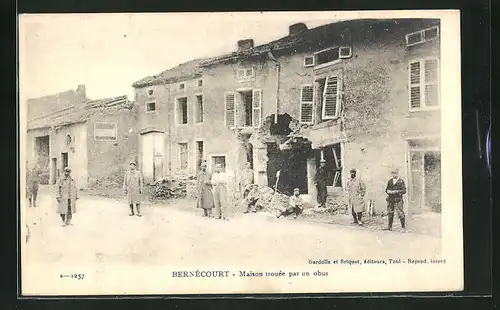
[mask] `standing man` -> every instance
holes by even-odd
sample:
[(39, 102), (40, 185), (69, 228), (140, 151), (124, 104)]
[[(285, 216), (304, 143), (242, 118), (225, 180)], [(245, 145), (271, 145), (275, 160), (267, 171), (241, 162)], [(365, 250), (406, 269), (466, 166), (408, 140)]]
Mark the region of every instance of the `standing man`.
[(388, 213), (388, 226), (385, 230), (391, 231), (393, 222), (394, 215), (395, 209), (400, 221), (403, 232), (406, 232), (405, 221), (405, 216), (403, 206), (403, 196), (406, 192), (405, 182), (399, 177), (399, 171), (400, 170), (396, 169), (391, 172), (393, 176), (389, 180), (387, 184), (386, 189), (387, 196), (386, 200), (388, 203), (387, 211)]
[(38, 164), (35, 164), (29, 172), (28, 170), (27, 177), (27, 196), (29, 203), (29, 207), (36, 207), (37, 194), (38, 192), (41, 172)]
[(326, 166), (326, 161), (327, 160), (321, 159), (319, 168), (317, 169), (315, 179), (315, 184), (317, 188), (317, 200), (320, 208), (321, 207), (327, 207), (325, 206), (327, 195), (327, 188), (328, 172)]
[(71, 225), (71, 221), (72, 217), (76, 212), (76, 200), (78, 199), (78, 195), (76, 185), (74, 179), (70, 176), (71, 170), (68, 166), (64, 170), (64, 175), (58, 180), (57, 185), (57, 192), (56, 199), (58, 204), (57, 207), (57, 213), (59, 213), (63, 223), (63, 226)]
[(246, 164), (245, 168), (242, 173), (242, 178), (240, 182), (240, 190), (242, 194), (242, 199), (246, 198), (251, 189), (251, 185), (253, 184), (254, 180), (254, 172), (252, 168), (251, 169), (251, 164), (250, 162), (246, 162)]
[(212, 176), (211, 181), (212, 186), (213, 190), (213, 197), (217, 215), (217, 219), (227, 220), (226, 214), (227, 210), (226, 211), (227, 205), (227, 181), (226, 177), (222, 171), (222, 166), (219, 164), (215, 164), (215, 171)]
[(131, 161), (129, 165), (129, 170), (125, 173), (123, 186), (124, 194), (127, 195), (129, 207), (130, 207), (130, 212), (129, 216), (134, 216), (134, 203), (136, 206), (137, 216), (141, 218), (140, 208), (141, 198), (143, 183), (143, 178), (139, 171), (137, 171), (135, 161)]
[(212, 192), (211, 179), (212, 175), (207, 170), (206, 160), (201, 165), (201, 169), (197, 177), (197, 194), (198, 192), (197, 208), (202, 208), (204, 211), (204, 217), (212, 217), (212, 210), (214, 206), (213, 196)]
[(366, 193), (366, 187), (364, 183), (360, 178), (356, 176), (356, 170), (351, 168), (350, 173), (350, 177), (347, 182), (347, 188), (349, 205), (351, 209), (352, 215), (354, 220), (353, 224), (363, 225), (362, 218), (362, 213), (364, 209), (365, 204), (364, 197)]

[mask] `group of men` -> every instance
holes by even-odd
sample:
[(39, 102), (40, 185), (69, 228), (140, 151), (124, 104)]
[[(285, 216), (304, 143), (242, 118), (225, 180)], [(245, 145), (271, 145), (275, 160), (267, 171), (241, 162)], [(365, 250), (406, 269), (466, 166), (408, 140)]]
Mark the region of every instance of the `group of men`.
[[(197, 177), (197, 208), (202, 208), (206, 217), (228, 220), (228, 177), (223, 173), (221, 164), (215, 164), (214, 173), (208, 172), (206, 161), (203, 161)], [(71, 225), (71, 219), (76, 210), (76, 200), (78, 200), (78, 193), (75, 182), (71, 175), (71, 168), (65, 167), (63, 176), (57, 182), (56, 189), (57, 211), (61, 218), (64, 226)], [(388, 223), (386, 230), (392, 230), (394, 215), (396, 213), (401, 223), (401, 228), (405, 231), (406, 227), (403, 203), (403, 195), (407, 193), (404, 181), (400, 178), (398, 169), (394, 169), (385, 189), (387, 205)], [(130, 210), (129, 216), (142, 216), (140, 210), (142, 190), (144, 183), (142, 175), (137, 169), (137, 164), (133, 160), (129, 165), (129, 169), (125, 174), (123, 184), (123, 190), (128, 199), (128, 203)], [(365, 201), (366, 187), (363, 181), (357, 175), (356, 169), (351, 169), (346, 186), (348, 197), (348, 204), (352, 214), (354, 224), (363, 225), (362, 216), (365, 207)], [(317, 200), (320, 207), (326, 207), (328, 172), (324, 160), (321, 160), (315, 179), (317, 190)], [(36, 202), (41, 172), (37, 163), (27, 174), (27, 196), (30, 207), (36, 207)], [(290, 198), (288, 206), (277, 215), (277, 217), (292, 215), (296, 218), (303, 212), (303, 205), (299, 189), (295, 188), (293, 194)], [(248, 161), (241, 177), (240, 188), (242, 199), (246, 198), (253, 187), (254, 179), (252, 166)], [(245, 213), (249, 212), (248, 206)], [(216, 213), (212, 214), (214, 208)]]
[[(400, 220), (402, 230), (406, 231), (405, 215), (403, 205), (403, 195), (406, 194), (406, 187), (404, 181), (400, 178), (398, 168), (391, 171), (392, 176), (387, 183), (385, 191), (387, 195), (386, 199), (387, 203), (388, 226), (383, 230), (392, 230), (395, 211)], [(356, 169), (351, 169), (350, 174), (346, 186), (348, 198), (348, 203), (353, 219), (353, 224), (363, 225), (362, 216), (365, 206), (365, 201), (366, 187), (363, 181), (357, 175)], [(329, 174), (326, 165), (326, 161), (322, 159), (316, 173), (315, 182), (317, 189), (317, 200), (320, 207), (326, 207), (327, 189), (327, 185)]]
[[(197, 193), (198, 191), (197, 208), (203, 209), (205, 218), (207, 217), (225, 220), (229, 220), (229, 213), (228, 206), (229, 208), (228, 193), (228, 178), (222, 170), (222, 164), (215, 164), (213, 174), (207, 170), (207, 164), (205, 160), (200, 166), (200, 170), (197, 176)], [(215, 214), (212, 214), (212, 209), (215, 209)]]

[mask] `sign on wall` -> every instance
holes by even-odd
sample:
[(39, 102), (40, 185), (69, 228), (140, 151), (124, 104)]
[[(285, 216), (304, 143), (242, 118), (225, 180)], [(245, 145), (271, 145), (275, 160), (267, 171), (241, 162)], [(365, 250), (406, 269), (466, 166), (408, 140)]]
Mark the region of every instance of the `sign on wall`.
[(117, 139), (117, 124), (115, 123), (98, 122), (94, 123), (94, 139), (97, 141), (116, 141)]

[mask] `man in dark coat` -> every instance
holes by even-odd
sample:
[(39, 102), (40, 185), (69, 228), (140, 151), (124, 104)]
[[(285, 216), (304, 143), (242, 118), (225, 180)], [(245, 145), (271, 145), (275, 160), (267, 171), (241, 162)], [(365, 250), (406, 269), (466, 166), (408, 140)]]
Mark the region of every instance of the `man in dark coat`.
[(399, 169), (392, 170), (392, 177), (388, 182), (386, 188), (388, 207), (387, 206), (388, 216), (388, 226), (385, 230), (392, 230), (393, 220), (395, 210), (400, 220), (403, 232), (406, 232), (405, 220), (405, 216), (403, 206), (403, 195), (406, 194), (406, 189), (404, 181), (399, 177)]
[(71, 176), (71, 170), (68, 166), (64, 170), (64, 176), (59, 179), (57, 183), (57, 190), (56, 194), (57, 206), (57, 213), (59, 213), (64, 226), (71, 225), (71, 221), (73, 216), (76, 212), (76, 201), (78, 198), (78, 194), (76, 185), (74, 180)]
[(144, 182), (142, 175), (136, 168), (136, 161), (131, 161), (129, 165), (129, 170), (125, 173), (123, 185), (124, 194), (127, 195), (130, 211), (129, 216), (134, 216), (134, 205), (135, 203), (137, 213), (135, 214), (139, 217), (143, 216), (140, 212), (140, 206), (142, 198), (142, 189)]
[(29, 207), (36, 207), (36, 203), (40, 180), (41, 172), (37, 163), (27, 174), (27, 194), (29, 205)]
[(326, 166), (326, 161), (323, 159), (321, 159), (319, 168), (317, 169), (315, 179), (315, 184), (317, 188), (317, 200), (320, 208), (321, 207), (327, 207), (325, 206), (327, 195), (327, 188), (328, 172)]
[(200, 168), (201, 168), (197, 176), (197, 208), (202, 208), (204, 211), (204, 217), (212, 217), (212, 210), (214, 207), (214, 203), (212, 190), (211, 179), (211, 173), (207, 171), (207, 166), (206, 162), (203, 162)]

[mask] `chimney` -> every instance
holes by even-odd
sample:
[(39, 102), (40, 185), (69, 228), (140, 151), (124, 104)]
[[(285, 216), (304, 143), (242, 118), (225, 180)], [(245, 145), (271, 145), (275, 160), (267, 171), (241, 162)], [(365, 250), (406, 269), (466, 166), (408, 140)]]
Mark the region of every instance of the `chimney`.
[(239, 40), (237, 43), (238, 48), (238, 52), (240, 52), (252, 49), (254, 46), (254, 40), (252, 39), (246, 39), (242, 40)]
[(289, 26), (289, 36), (294, 36), (303, 32), (309, 29), (307, 27), (304, 23), (296, 23)]
[(81, 101), (82, 102), (84, 102), (86, 98), (86, 89), (85, 85), (78, 85), (77, 89), (76, 91), (77, 95)]

